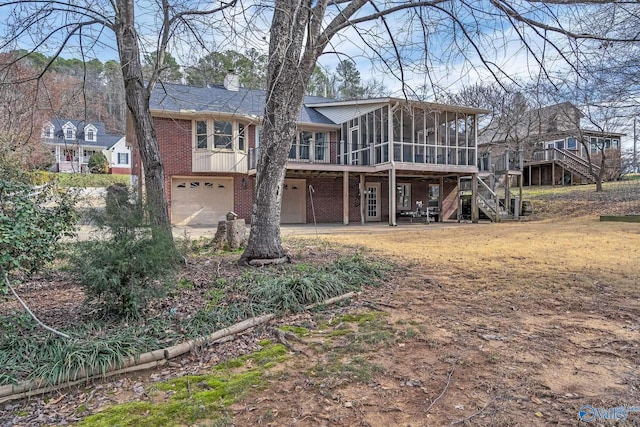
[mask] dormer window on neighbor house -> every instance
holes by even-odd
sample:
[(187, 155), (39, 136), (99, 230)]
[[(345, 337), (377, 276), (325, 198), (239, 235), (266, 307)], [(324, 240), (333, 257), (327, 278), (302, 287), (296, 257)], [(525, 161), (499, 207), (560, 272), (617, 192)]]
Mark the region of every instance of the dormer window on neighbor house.
[(62, 126), (65, 141), (66, 140), (75, 140), (76, 138), (76, 127), (72, 124), (68, 122), (66, 124)]
[(52, 124), (48, 123), (43, 128), (42, 136), (43, 138), (52, 139), (54, 136), (54, 127)]
[(92, 125), (90, 124), (85, 127), (84, 131), (85, 135), (85, 141), (92, 142), (96, 142), (97, 129)]
[(240, 123), (230, 121), (207, 119), (209, 120), (200, 120), (194, 121), (194, 145), (196, 149), (203, 150), (213, 150), (246, 151), (246, 146), (245, 125)]

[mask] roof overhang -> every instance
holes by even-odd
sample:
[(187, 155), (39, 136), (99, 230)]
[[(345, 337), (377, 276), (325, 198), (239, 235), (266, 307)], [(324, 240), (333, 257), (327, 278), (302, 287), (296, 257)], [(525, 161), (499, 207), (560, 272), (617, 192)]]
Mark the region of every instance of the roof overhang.
[(216, 111), (210, 111), (188, 110), (183, 109), (178, 111), (158, 109), (152, 109), (150, 114), (154, 117), (185, 119), (191, 120), (195, 118), (210, 117), (214, 117), (232, 120), (243, 120), (251, 123), (252, 124), (259, 124), (263, 121), (261, 116), (222, 112)]
[(461, 112), (469, 114), (485, 114), (490, 113), (490, 110), (472, 107), (452, 105), (406, 99), (400, 98), (387, 97), (383, 98), (376, 98), (361, 100), (335, 101), (304, 104), (308, 107), (316, 109), (336, 107), (346, 107), (351, 106), (366, 109), (373, 106), (398, 103), (399, 104), (415, 106), (438, 112), (446, 111)]
[[(160, 110), (156, 109), (151, 111), (152, 116), (155, 117), (181, 119), (193, 120), (193, 119), (205, 117), (213, 117), (221, 119), (236, 120), (246, 121), (252, 124), (257, 125), (262, 124), (263, 120), (262, 116), (240, 114), (236, 113), (228, 113), (212, 111), (183, 110), (177, 111)], [(298, 122), (297, 125), (303, 127), (335, 130), (340, 129), (340, 125), (323, 123), (302, 122)]]

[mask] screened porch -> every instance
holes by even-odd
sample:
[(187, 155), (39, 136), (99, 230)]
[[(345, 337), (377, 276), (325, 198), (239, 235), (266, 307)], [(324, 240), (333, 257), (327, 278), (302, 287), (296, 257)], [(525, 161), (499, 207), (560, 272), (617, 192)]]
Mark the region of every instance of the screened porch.
[(348, 120), (342, 124), (338, 153), (338, 163), (345, 165), (371, 166), (387, 163), (402, 163), (453, 166), (475, 166), (477, 161), (476, 120), (477, 113), (461, 111), (438, 111), (419, 104), (392, 105), (386, 104)]

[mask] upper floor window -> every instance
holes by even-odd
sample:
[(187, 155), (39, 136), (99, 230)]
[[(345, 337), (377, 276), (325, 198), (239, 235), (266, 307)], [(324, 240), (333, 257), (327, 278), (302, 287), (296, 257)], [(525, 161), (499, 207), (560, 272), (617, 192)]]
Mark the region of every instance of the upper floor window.
[(208, 143), (207, 122), (205, 121), (196, 121), (196, 147), (200, 149), (204, 149), (208, 148)]
[(325, 162), (329, 162), (329, 135), (325, 132), (315, 132), (303, 130), (297, 133), (292, 143), (288, 157), (292, 160)]
[(231, 150), (246, 151), (247, 144), (245, 132), (246, 132), (246, 126), (237, 122), (225, 121), (210, 120), (201, 120), (195, 121), (195, 127), (194, 131), (195, 139), (194, 144), (197, 149), (216, 149)]
[(592, 153), (596, 153), (604, 149), (605, 147), (605, 139), (603, 138), (599, 138), (591, 137), (590, 142), (591, 142), (590, 147), (590, 152)]
[(232, 122), (224, 121), (214, 121), (214, 147), (217, 148), (228, 149), (232, 149), (233, 129)]
[(245, 127), (243, 124), (239, 124), (238, 127), (238, 149), (241, 151), (245, 151), (246, 147), (245, 132)]
[(54, 130), (53, 126), (49, 125), (47, 127), (46, 125), (43, 129), (42, 137), (44, 138), (48, 138), (50, 139), (54, 137)]
[(74, 126), (71, 122), (67, 122), (62, 126), (63, 136), (64, 134), (64, 139), (69, 140), (74, 140), (76, 137), (76, 131), (77, 129), (75, 125)]
[(87, 126), (86, 126), (84, 131), (85, 135), (85, 141), (89, 141), (94, 142), (96, 141), (97, 134), (96, 129), (93, 125), (89, 125)]

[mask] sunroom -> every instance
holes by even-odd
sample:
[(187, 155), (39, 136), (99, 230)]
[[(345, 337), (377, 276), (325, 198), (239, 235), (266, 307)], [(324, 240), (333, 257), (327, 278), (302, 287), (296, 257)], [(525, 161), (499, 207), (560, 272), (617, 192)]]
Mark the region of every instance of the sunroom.
[(356, 166), (370, 166), (401, 163), (415, 165), (438, 165), (437, 170), (475, 167), (477, 159), (477, 115), (485, 110), (393, 99), (381, 99), (317, 104), (312, 107), (335, 122), (341, 124), (341, 135), (336, 159), (338, 164)]

